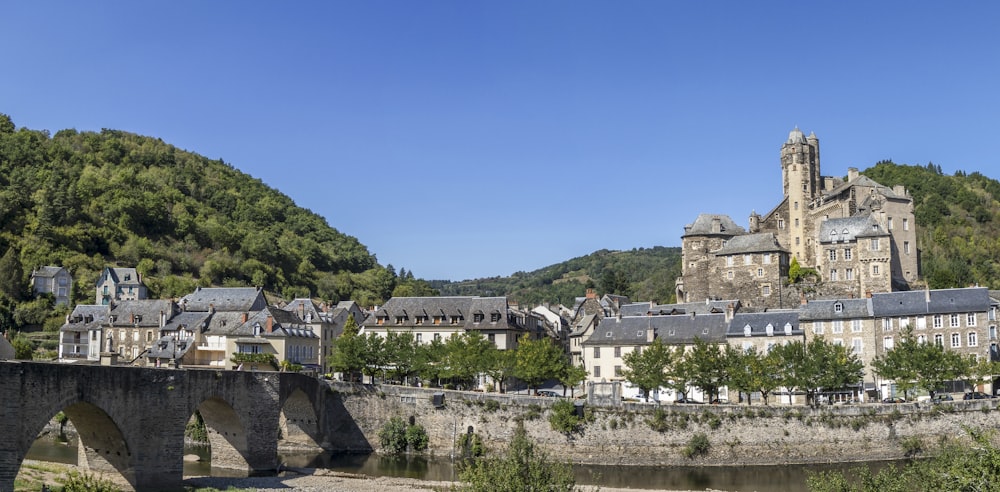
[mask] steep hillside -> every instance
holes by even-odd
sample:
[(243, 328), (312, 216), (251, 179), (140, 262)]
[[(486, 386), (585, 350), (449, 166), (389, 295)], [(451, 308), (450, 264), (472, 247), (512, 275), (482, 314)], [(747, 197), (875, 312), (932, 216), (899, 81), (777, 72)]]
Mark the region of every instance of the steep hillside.
[(258, 285), (285, 297), (311, 296), (327, 300), (354, 299), (363, 304), (378, 304), (399, 288), (410, 294), (430, 293), (425, 283), (412, 279), (399, 279), (393, 270), (378, 265), (374, 256), (356, 238), (340, 233), (318, 215), (298, 206), (287, 196), (219, 160), (213, 160), (176, 148), (158, 139), (114, 130), (95, 132), (60, 131), (51, 137), (48, 132), (16, 127), (9, 117), (0, 113), (0, 256), (0, 271), (20, 273), (1, 277), (0, 300), (23, 301), (31, 269), (45, 264), (67, 267), (75, 277), (74, 295), (77, 302), (88, 302), (99, 271), (106, 265), (136, 266), (155, 297), (179, 296), (199, 285)]
[(509, 277), (498, 277), (457, 282), (431, 281), (432, 285), (444, 295), (506, 295), (523, 305), (533, 306), (543, 302), (560, 303), (571, 306), (575, 297), (584, 295), (587, 288), (596, 288), (601, 295), (606, 293), (627, 295), (634, 299), (668, 302), (673, 298), (674, 281), (680, 273), (680, 247), (654, 247), (620, 251), (600, 250), (590, 254), (530, 272), (518, 272)]

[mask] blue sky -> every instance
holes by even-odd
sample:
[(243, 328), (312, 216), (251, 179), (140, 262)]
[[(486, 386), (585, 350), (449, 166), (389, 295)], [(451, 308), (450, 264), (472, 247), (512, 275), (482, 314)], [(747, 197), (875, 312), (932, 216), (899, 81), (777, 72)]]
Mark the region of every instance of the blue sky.
[(679, 245), (683, 227), (701, 212), (725, 213), (744, 226), (751, 210), (766, 212), (781, 199), (779, 148), (795, 126), (820, 137), (823, 175), (845, 176), (848, 167), (868, 168), (882, 158), (912, 164), (937, 163), (948, 173), (961, 169), (1000, 178), (1000, 158), (993, 147), (1000, 132), (1000, 4), (991, 2), (768, 2), (375, 0), (275, 2), (7, 2), (0, 17), (0, 109), (19, 126), (46, 130), (112, 128), (158, 137), (183, 149), (224, 161), (278, 189), (370, 248), (382, 263), (406, 268), (421, 278), (459, 280), (529, 271), (599, 250)]

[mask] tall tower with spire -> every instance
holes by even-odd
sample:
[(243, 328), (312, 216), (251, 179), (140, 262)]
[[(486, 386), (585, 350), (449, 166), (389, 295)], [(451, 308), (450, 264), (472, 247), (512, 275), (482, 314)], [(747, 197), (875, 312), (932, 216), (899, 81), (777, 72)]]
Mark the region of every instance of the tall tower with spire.
[(819, 139), (812, 132), (807, 138), (797, 126), (790, 132), (789, 137), (781, 149), (781, 160), (784, 197), (787, 201), (789, 219), (787, 239), (787, 246), (792, 256), (807, 264), (813, 264), (812, 245), (812, 233), (809, 220), (810, 205), (821, 193), (822, 183), (820, 175)]

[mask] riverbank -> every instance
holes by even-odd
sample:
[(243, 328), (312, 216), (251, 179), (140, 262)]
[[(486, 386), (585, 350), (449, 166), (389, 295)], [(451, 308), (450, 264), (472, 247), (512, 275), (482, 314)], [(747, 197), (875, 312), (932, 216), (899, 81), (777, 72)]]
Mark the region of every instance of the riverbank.
[[(258, 492), (289, 492), (293, 491), (310, 492), (409, 492), (448, 491), (457, 484), (453, 482), (433, 481), (396, 477), (376, 477), (319, 469), (295, 469), (282, 472), (279, 476), (238, 478), (220, 477), (189, 477), (184, 480), (184, 485), (191, 490), (209, 488), (224, 490), (233, 488)], [(73, 470), (84, 471), (74, 465), (30, 460), (25, 460), (18, 475), (16, 491), (39, 490), (42, 484), (52, 487), (61, 485), (60, 479)], [(588, 486), (580, 486), (581, 490), (588, 492), (636, 492), (640, 489), (631, 489)], [(120, 474), (101, 475), (125, 490), (132, 489)], [(641, 489), (645, 492), (694, 492), (662, 489)], [(725, 492), (710, 490), (702, 492)]]

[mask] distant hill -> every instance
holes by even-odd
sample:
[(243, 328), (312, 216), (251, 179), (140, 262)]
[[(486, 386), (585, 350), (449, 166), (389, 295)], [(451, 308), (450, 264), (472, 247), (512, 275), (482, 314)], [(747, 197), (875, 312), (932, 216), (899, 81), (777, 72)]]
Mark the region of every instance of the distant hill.
[(497, 277), (456, 282), (440, 281), (431, 281), (431, 285), (443, 295), (507, 295), (522, 305), (531, 306), (546, 302), (572, 305), (574, 298), (585, 294), (587, 288), (596, 288), (600, 294), (610, 293), (630, 296), (634, 299), (655, 300), (668, 303), (673, 297), (674, 281), (680, 273), (680, 247), (654, 247), (620, 251), (602, 250), (530, 272), (518, 272), (509, 277)]
[[(425, 295), (433, 292), (426, 283), (404, 273), (401, 279), (393, 268), (380, 266), (362, 242), (331, 227), (323, 217), (298, 206), (286, 195), (224, 162), (179, 149), (156, 138), (107, 129), (97, 132), (60, 131), (50, 136), (49, 132), (16, 127), (9, 116), (0, 114), (0, 256), (0, 302), (0, 307), (27, 300), (27, 279), (34, 267), (55, 264), (69, 269), (75, 278), (74, 297), (77, 302), (93, 302), (93, 286), (101, 269), (107, 265), (134, 266), (140, 271), (153, 297), (175, 297), (188, 293), (197, 285), (260, 286), (285, 298), (309, 296), (330, 301), (353, 299), (364, 305), (376, 305), (394, 295)], [(34, 324), (21, 319), (19, 325)]]
[[(921, 251), (923, 278), (930, 288), (962, 287), (976, 284), (1000, 290), (1000, 182), (978, 173), (956, 172), (954, 176), (945, 176), (937, 165), (902, 165), (883, 160), (862, 173), (887, 186), (904, 185), (914, 197), (916, 219), (918, 227), (918, 247)], [(680, 247), (656, 247), (627, 251), (603, 250), (530, 272), (519, 272), (509, 277), (497, 277), (456, 282), (432, 281), (432, 285), (444, 295), (507, 295), (521, 303), (531, 305), (543, 302), (570, 304), (589, 287), (597, 288), (599, 294), (611, 293), (628, 295), (632, 300), (666, 302), (674, 301), (674, 281), (680, 273)]]

